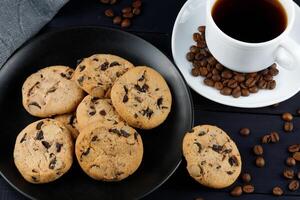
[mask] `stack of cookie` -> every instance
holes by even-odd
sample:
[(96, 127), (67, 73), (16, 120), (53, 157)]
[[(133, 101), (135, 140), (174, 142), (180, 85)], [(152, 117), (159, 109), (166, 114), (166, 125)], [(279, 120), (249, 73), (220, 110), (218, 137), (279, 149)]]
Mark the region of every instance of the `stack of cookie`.
[(44, 118), (29, 125), (21, 131), (16, 140), (14, 152), (14, 161), (19, 171), (26, 180), (32, 183), (46, 183), (56, 180), (68, 171), (72, 165), (74, 148), (77, 159), (83, 171), (93, 179), (105, 181), (119, 181), (134, 173), (142, 162), (143, 152), (143, 145), (142, 138), (134, 128), (147, 129), (155, 128), (165, 121), (170, 111), (172, 102), (171, 94), (166, 82), (160, 74), (151, 68), (143, 66), (136, 67), (128, 61), (118, 56), (105, 54), (97, 54), (80, 61), (75, 71), (67, 66), (50, 66), (38, 71), (27, 78), (23, 85), (22, 92), (24, 108), (33, 116)]

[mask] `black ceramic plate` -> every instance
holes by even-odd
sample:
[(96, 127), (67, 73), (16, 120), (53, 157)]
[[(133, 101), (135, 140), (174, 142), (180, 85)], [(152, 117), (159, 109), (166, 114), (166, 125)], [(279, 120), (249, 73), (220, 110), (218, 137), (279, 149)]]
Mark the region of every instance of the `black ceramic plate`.
[[(111, 29), (95, 28), (71, 28), (65, 30), (53, 32), (42, 35), (28, 43), (13, 55), (0, 71), (0, 104), (1, 116), (0, 125), (1, 129), (0, 150), (0, 167), (1, 175), (14, 187), (26, 196), (35, 199), (81, 199), (85, 198), (92, 199), (138, 199), (148, 194), (165, 182), (178, 166), (181, 160), (181, 144), (184, 132), (191, 128), (193, 124), (192, 100), (188, 89), (181, 75), (175, 66), (156, 48), (142, 39), (127, 33)], [(13, 162), (13, 149), (16, 136), (28, 124), (36, 120), (23, 109), (21, 101), (21, 88), (24, 81), (29, 75), (46, 66), (60, 64), (76, 68), (76, 60), (96, 53), (109, 53), (118, 55), (127, 59), (136, 65), (145, 65), (153, 67), (163, 75), (170, 87), (173, 98), (172, 110), (166, 121), (158, 128), (147, 131), (140, 131), (144, 145), (144, 155), (142, 163), (138, 170), (128, 178), (120, 182), (108, 183), (94, 181), (83, 172), (75, 160), (71, 170), (60, 179), (52, 183), (41, 185), (34, 185), (26, 182), (18, 172)]]

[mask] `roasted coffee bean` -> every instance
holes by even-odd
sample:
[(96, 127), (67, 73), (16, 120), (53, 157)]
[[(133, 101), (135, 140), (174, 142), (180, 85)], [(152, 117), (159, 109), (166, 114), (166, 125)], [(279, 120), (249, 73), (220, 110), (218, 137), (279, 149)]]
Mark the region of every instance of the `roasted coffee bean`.
[(114, 15), (114, 13), (112, 9), (106, 9), (105, 12), (104, 12), (107, 17), (113, 17)]
[(237, 81), (233, 79), (232, 79), (228, 81), (227, 85), (228, 87), (233, 89), (237, 87), (238, 85)]
[(130, 19), (126, 18), (127, 19), (123, 19), (121, 23), (121, 27), (124, 28), (128, 28), (131, 24), (131, 23)]
[(242, 96), (246, 96), (245, 97), (250, 95), (250, 93), (248, 89), (242, 89), (241, 92)]
[(207, 72), (209, 73), (205, 76), (208, 78), (211, 78), (212, 77), (212, 73), (211, 72)]
[(260, 168), (264, 167), (265, 165), (265, 161), (263, 157), (262, 156), (258, 156), (255, 161), (256, 166)]
[(214, 81), (210, 79), (207, 78), (205, 79), (204, 80), (205, 85), (213, 87), (214, 85)]
[(219, 90), (223, 89), (224, 86), (223, 85), (221, 82), (216, 82), (215, 81), (214, 86), (217, 90)]
[(284, 131), (287, 132), (292, 132), (293, 130), (293, 123), (291, 122), (285, 122), (284, 125)]
[(274, 131), (273, 132), (272, 131), (270, 135), (271, 137), (271, 142), (274, 143), (279, 142), (280, 138), (278, 133)]
[(197, 77), (198, 76), (200, 75), (200, 71), (198, 67), (196, 67), (192, 69), (192, 75)]
[(295, 166), (296, 164), (296, 160), (292, 157), (288, 157), (286, 160), (286, 164), (289, 166)]
[(141, 9), (139, 8), (133, 8), (132, 13), (137, 16), (138, 15), (140, 15), (141, 11)]
[(231, 95), (232, 91), (232, 89), (227, 87), (224, 87), (221, 91), (220, 89), (220, 93), (223, 95), (224, 95), (228, 96)]
[(289, 183), (288, 187), (290, 191), (295, 191), (299, 189), (299, 181), (297, 180), (293, 180)]
[(271, 141), (271, 137), (268, 133), (268, 135), (264, 135), (261, 139), (261, 142), (264, 144), (270, 143)]
[(207, 61), (210, 65), (215, 66), (217, 64), (217, 60), (212, 56), (208, 58), (207, 57)]
[(238, 98), (242, 95), (240, 87), (236, 87), (234, 90), (233, 88), (232, 95), (234, 98)]
[(300, 144), (293, 144), (295, 145), (291, 145), (288, 147), (288, 151), (291, 153), (297, 152), (300, 151)]
[(195, 60), (197, 60), (201, 61), (203, 59), (203, 55), (199, 54), (201, 53), (196, 53), (195, 56)]
[(215, 68), (212, 70), (212, 74), (215, 75), (219, 75), (220, 72)]
[(282, 119), (285, 121), (289, 122), (293, 120), (293, 115), (291, 113), (287, 112), (286, 112), (282, 114)]
[(242, 189), (243, 189), (243, 192), (249, 194), (249, 193), (253, 193), (255, 188), (254, 187), (254, 186), (250, 184), (245, 184), (247, 185), (244, 185)]
[(256, 80), (252, 77), (251, 77), (247, 79), (245, 83), (246, 86), (248, 87), (252, 87), (256, 84)]
[(272, 191), (273, 195), (278, 196), (282, 196), (284, 192), (283, 191), (281, 187), (277, 186), (275, 187), (274, 187)]
[(121, 25), (122, 20), (123, 19), (119, 16), (115, 16), (113, 19), (113, 24), (119, 25), (120, 23)]
[(289, 168), (285, 168), (287, 169), (284, 169), (283, 174), (284, 177), (288, 179), (293, 179), (294, 177), (294, 170)]
[[(276, 67), (277, 66), (273, 67), (270, 67), (269, 72), (269, 73), (271, 76), (275, 76), (278, 75), (279, 71)], [(274, 65), (276, 65), (275, 63)]]
[(206, 47), (206, 42), (204, 41), (198, 41), (197, 43), (197, 47), (202, 48)]
[(266, 89), (267, 87), (267, 82), (264, 80), (259, 80), (257, 85), (258, 87), (258, 88), (262, 89)]
[(300, 152), (295, 152), (294, 154), (293, 152), (293, 157), (296, 161), (300, 161)]
[(198, 29), (199, 32), (203, 34), (205, 33), (205, 26), (199, 26)]
[(228, 70), (224, 70), (221, 74), (222, 78), (229, 79), (232, 77), (232, 72)]
[(268, 74), (264, 76), (263, 75), (263, 79), (268, 82), (273, 80), (273, 76), (272, 76)]
[(140, 0), (136, 0), (132, 3), (132, 7), (136, 8), (140, 8), (142, 5), (142, 1)]
[(276, 86), (276, 81), (274, 80), (271, 81), (267, 83), (267, 88), (271, 90), (275, 88)]
[(189, 52), (186, 54), (186, 59), (189, 61), (193, 61), (195, 58), (195, 53)]
[(263, 153), (263, 151), (264, 153), (262, 145), (255, 145), (253, 148), (253, 152), (254, 154), (259, 156), (264, 154)]
[(128, 6), (126, 8), (125, 6), (122, 10), (123, 15), (125, 13), (130, 13), (132, 10), (132, 8)]
[(194, 45), (193, 44), (190, 48), (190, 52), (195, 53), (193, 54), (199, 53), (200, 49)]
[(251, 132), (249, 128), (243, 128), (241, 129), (240, 130), (240, 134), (243, 136), (249, 136)]
[(133, 18), (133, 13), (129, 12), (130, 13), (123, 13), (123, 16), (122, 14), (123, 18)]
[[(201, 34), (199, 33), (194, 33), (193, 35), (193, 39), (196, 43), (197, 42), (201, 41)], [(198, 45), (197, 44), (197, 46), (198, 46)]]
[(251, 180), (251, 175), (248, 173), (243, 173), (241, 177), (244, 183), (249, 183)]
[(254, 87), (250, 87), (249, 90), (250, 93), (257, 93), (258, 91), (258, 87), (256, 86), (252, 86)]
[(241, 82), (245, 81), (245, 76), (242, 74), (238, 74), (234, 76), (234, 80), (238, 81), (236, 82)]
[(216, 82), (221, 80), (221, 76), (216, 74), (217, 75), (213, 75), (212, 78), (212, 80)]
[(200, 67), (199, 69), (201, 77), (202, 76), (206, 76), (208, 73), (208, 72), (207, 68), (204, 67)]
[(236, 196), (234, 197), (241, 196), (243, 192), (243, 191), (241, 186), (236, 186), (231, 190), (230, 195), (232, 196)]
[(297, 174), (297, 178), (300, 179), (300, 170)]
[(217, 63), (215, 67), (218, 71), (222, 71), (224, 67), (219, 63)]

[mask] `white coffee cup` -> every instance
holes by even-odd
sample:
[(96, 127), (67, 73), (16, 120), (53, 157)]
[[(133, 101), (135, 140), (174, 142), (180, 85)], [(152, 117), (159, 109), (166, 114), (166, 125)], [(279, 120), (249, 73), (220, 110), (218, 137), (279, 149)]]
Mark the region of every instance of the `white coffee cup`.
[(288, 21), (286, 29), (277, 37), (269, 41), (258, 43), (249, 43), (237, 40), (227, 35), (218, 28), (212, 17), (212, 7), (217, 0), (207, 0), (206, 21), (206, 28), (205, 35), (208, 48), (212, 54), (221, 64), (234, 71), (247, 73), (252, 72), (256, 72), (265, 69), (274, 63), (278, 63), (282, 67), (291, 70), (296, 67), (300, 67), (300, 47), (294, 40), (290, 38), (289, 34), (294, 23), (295, 17), (295, 3), (291, 0), (279, 0), (287, 14)]

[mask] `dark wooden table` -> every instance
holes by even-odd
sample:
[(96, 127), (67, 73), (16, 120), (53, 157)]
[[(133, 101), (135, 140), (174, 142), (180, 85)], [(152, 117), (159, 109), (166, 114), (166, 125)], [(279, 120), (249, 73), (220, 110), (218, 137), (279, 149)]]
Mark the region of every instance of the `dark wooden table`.
[[(300, 93), (276, 107), (268, 107), (256, 109), (243, 109), (230, 107), (215, 103), (199, 95), (192, 91), (193, 101), (194, 101), (195, 125), (200, 124), (211, 124), (216, 125), (224, 129), (236, 142), (242, 155), (243, 161), (243, 170), (251, 173), (253, 177), (253, 183), (255, 187), (255, 193), (242, 196), (238, 199), (251, 200), (249, 199), (262, 200), (277, 198), (271, 195), (272, 188), (277, 185), (281, 186), (285, 191), (285, 195), (276, 199), (295, 200), (300, 198), (300, 190), (293, 192), (288, 191), (287, 186), (287, 182), (282, 176), (282, 172), (285, 167), (285, 159), (288, 155), (287, 148), (290, 144), (300, 143), (300, 118), (296, 114), (297, 109), (300, 108)], [(134, 20), (133, 24), (130, 28), (126, 30), (141, 37), (155, 45), (172, 60), (171, 47), (171, 35), (173, 24), (181, 7), (185, 1), (183, 0), (144, 0), (144, 9), (142, 15)], [(196, 183), (188, 174), (185, 168), (186, 164), (184, 160), (178, 169), (172, 177), (160, 188), (145, 198), (149, 200), (156, 199), (182, 199), (186, 200), (201, 197), (207, 200), (235, 199), (229, 195), (230, 188), (222, 190), (214, 190), (203, 187)], [(107, 7), (94, 0), (82, 1), (84, 0), (71, 0), (41, 32), (49, 31), (70, 26), (103, 26), (119, 28), (111, 24), (111, 19), (104, 17), (103, 12)], [(278, 131), (280, 135), (280, 142), (276, 144), (265, 145), (265, 149), (266, 166), (262, 169), (255, 167), (254, 162), (255, 158), (251, 151), (253, 145), (258, 144), (261, 136), (272, 131)], [(20, 200), (25, 198), (6, 183), (4, 179), (0, 177), (0, 200)], [(280, 117), (282, 113), (287, 111), (295, 114), (294, 124), (295, 128), (293, 132), (287, 134), (282, 130), (283, 122)], [(246, 138), (239, 135), (239, 129), (243, 127), (251, 127), (252, 135)], [(116, 7), (128, 4), (131, 0), (124, 0)], [(300, 163), (294, 170), (300, 171)], [(295, 0), (299, 5), (300, 0)], [(236, 183), (240, 184), (240, 180)]]

